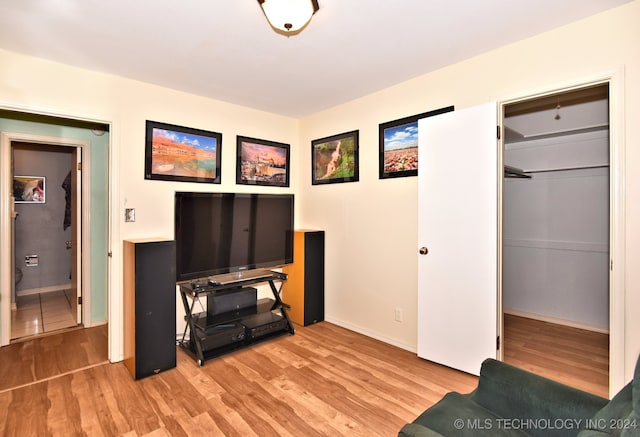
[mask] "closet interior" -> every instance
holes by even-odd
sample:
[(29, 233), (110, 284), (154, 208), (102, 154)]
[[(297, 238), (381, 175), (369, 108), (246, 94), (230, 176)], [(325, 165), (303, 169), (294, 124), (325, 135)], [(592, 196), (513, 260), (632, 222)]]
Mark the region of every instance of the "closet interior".
[(509, 104), (504, 107), (505, 145), (504, 150), (503, 220), (503, 308), (506, 313), (607, 333), (609, 328), (609, 160), (609, 106), (608, 83)]

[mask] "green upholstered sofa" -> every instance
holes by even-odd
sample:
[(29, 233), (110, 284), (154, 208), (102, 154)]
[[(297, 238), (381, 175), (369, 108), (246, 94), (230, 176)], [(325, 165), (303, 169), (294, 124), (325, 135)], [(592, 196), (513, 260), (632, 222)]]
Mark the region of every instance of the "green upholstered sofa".
[(640, 437), (640, 358), (636, 365), (634, 377), (611, 401), (567, 386), (493, 359), (488, 359), (482, 364), (478, 386), (474, 391), (465, 395), (454, 392), (448, 393), (437, 403), (425, 411), (411, 423), (405, 425), (399, 432), (399, 437), (474, 436), (558, 436), (603, 437), (607, 436)]

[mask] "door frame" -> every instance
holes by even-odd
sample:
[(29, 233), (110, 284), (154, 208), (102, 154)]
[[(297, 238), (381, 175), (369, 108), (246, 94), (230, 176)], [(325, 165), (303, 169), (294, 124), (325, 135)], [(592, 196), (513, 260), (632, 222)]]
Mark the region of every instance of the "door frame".
[[(84, 285), (90, 284), (90, 268), (91, 264), (90, 251), (81, 249), (87, 246), (90, 239), (90, 162), (90, 141), (17, 132), (1, 132), (0, 137), (0, 193), (11, 193), (12, 180), (11, 157), (12, 142), (17, 141), (48, 145), (72, 147), (79, 149), (84, 168), (81, 172), (81, 210), (75, 213), (81, 215), (81, 222), (78, 234), (81, 248), (79, 278), (82, 300), (82, 321), (85, 327), (91, 327), (91, 319), (90, 315), (91, 301), (90, 287)], [(1, 319), (0, 334), (0, 346), (9, 345), (11, 338), (11, 282), (14, 278), (14, 274), (11, 270), (13, 256), (11, 245), (3, 244), (0, 248), (0, 315)], [(2, 195), (0, 202), (0, 241), (10, 241), (13, 224), (13, 208), (11, 204), (12, 195)]]
[[(624, 73), (621, 68), (608, 72), (563, 84), (498, 101), (498, 118), (502, 132), (500, 137), (498, 154), (499, 168), (502, 172), (504, 160), (504, 107), (514, 103), (596, 85), (609, 84), (609, 193), (610, 197), (609, 246), (610, 264), (609, 283), (609, 392), (611, 397), (625, 385), (625, 221), (625, 163), (624, 122)], [(502, 251), (503, 239), (503, 178), (500, 176), (498, 191), (498, 298), (500, 306), (503, 300), (502, 277), (503, 255)], [(504, 338), (503, 314), (500, 310), (498, 318), (498, 329), (500, 338)], [(498, 352), (499, 359), (503, 360), (503, 347)]]

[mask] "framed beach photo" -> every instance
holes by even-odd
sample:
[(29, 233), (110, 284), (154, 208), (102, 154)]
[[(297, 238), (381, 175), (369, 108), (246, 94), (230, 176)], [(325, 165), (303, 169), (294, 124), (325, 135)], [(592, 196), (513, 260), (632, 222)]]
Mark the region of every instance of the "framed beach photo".
[(146, 121), (145, 174), (145, 179), (211, 183), (217, 184), (221, 183), (221, 150), (222, 134), (214, 132), (151, 121)]
[(453, 106), (447, 107), (384, 123), (379, 124), (379, 179), (412, 176), (417, 176), (418, 172), (418, 120), (424, 118), (455, 110)]
[(289, 187), (290, 145), (271, 141), (241, 136), (237, 136), (236, 184), (255, 185), (273, 186), (280, 187)]
[(41, 176), (13, 176), (13, 194), (15, 203), (45, 204), (46, 200), (46, 190), (45, 177)]
[(312, 141), (312, 185), (336, 183), (349, 182), (354, 182), (359, 180), (359, 166), (358, 159), (359, 137), (359, 130), (339, 134), (324, 138), (318, 139)]

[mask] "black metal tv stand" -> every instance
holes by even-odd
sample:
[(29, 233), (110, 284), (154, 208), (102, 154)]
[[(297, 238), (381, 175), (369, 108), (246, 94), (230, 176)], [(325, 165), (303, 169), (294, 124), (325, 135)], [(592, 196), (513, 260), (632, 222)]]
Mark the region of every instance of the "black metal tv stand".
[[(198, 365), (202, 366), (206, 360), (255, 343), (288, 333), (292, 336), (295, 331), (287, 312), (289, 306), (281, 300), (280, 293), (283, 283), (288, 279), (286, 274), (268, 270), (253, 270), (241, 272), (225, 274), (197, 280), (180, 285), (180, 292), (185, 311), (186, 325), (179, 346), (197, 361)], [(274, 298), (255, 299), (254, 304), (244, 305), (231, 309), (227, 304), (224, 312), (214, 312), (209, 310), (208, 298), (215, 298), (223, 303), (233, 299), (241, 303), (252, 289), (245, 287), (268, 282)], [(208, 299), (206, 309), (201, 300), (203, 297)], [(202, 312), (194, 312), (197, 303)]]

